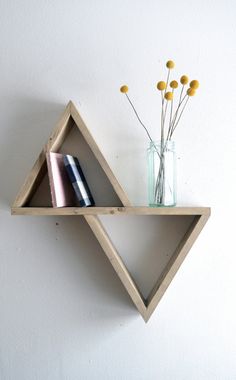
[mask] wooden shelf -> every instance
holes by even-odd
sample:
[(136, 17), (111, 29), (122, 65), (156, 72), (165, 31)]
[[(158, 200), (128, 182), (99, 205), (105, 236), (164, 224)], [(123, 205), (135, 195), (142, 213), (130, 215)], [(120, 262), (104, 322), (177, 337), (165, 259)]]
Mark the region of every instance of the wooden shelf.
[[(142, 207), (132, 207), (130, 201), (119, 183), (113, 173), (86, 126), (74, 104), (70, 101), (65, 110), (54, 131), (43, 148), (31, 171), (25, 181), (16, 198), (11, 210), (12, 215), (45, 216), (80, 216), (84, 217), (116, 272), (142, 317), (146, 323), (152, 314), (173, 278), (207, 221), (210, 215), (210, 207), (162, 207), (158, 208)], [(144, 298), (139, 288), (132, 277), (129, 271), (98, 216), (101, 215), (112, 215), (115, 217), (121, 215), (133, 215), (139, 217), (150, 215), (158, 217), (162, 217), (166, 216), (173, 217), (193, 216), (192, 220), (188, 228), (158, 279), (147, 298)], [(98, 204), (99, 207), (84, 208), (76, 207), (57, 208), (47, 207), (37, 207), (30, 205), (30, 201), (37, 190), (44, 177), (47, 170), (46, 165), (46, 151), (52, 151), (57, 152), (61, 147), (72, 127), (73, 123), (78, 130), (82, 139), (88, 146), (96, 161), (108, 181), (111, 188), (115, 195), (116, 205), (106, 206)]]
[(46, 207), (12, 207), (11, 211), (12, 215), (21, 215), (44, 216), (54, 216), (85, 215), (147, 215), (210, 215), (210, 208), (206, 207), (162, 207), (154, 208), (143, 206), (139, 207), (91, 207), (87, 208), (75, 207), (64, 207), (60, 208)]

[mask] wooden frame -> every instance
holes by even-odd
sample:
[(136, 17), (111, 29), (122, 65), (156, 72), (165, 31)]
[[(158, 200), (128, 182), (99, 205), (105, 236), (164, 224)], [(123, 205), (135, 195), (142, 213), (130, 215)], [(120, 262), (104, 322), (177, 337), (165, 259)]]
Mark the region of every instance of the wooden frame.
[(109, 180), (116, 193), (120, 199), (123, 205), (130, 206), (130, 202), (128, 198), (112, 171), (97, 145), (72, 101), (69, 101), (63, 114), (57, 124), (55, 129), (52, 133), (31, 170), (17, 196), (13, 204), (12, 209), (21, 208), (25, 206), (27, 202), (33, 195), (46, 171), (46, 152), (52, 151), (57, 152), (62, 145), (70, 131), (73, 125), (72, 120), (78, 128)]
[[(92, 230), (103, 250), (120, 279), (145, 322), (147, 322), (158, 304), (189, 251), (206, 223), (210, 215), (210, 208), (204, 207), (175, 207), (161, 208), (139, 207), (131, 207), (130, 201), (119, 183), (113, 173), (86, 126), (74, 104), (70, 101), (67, 106), (54, 131), (42, 150), (31, 171), (26, 179), (15, 200), (11, 209), (12, 215), (51, 216), (80, 215), (84, 217)], [(26, 204), (33, 195), (46, 171), (46, 151), (56, 151), (60, 148), (71, 129), (73, 120), (108, 178), (114, 190), (124, 207), (93, 207), (89, 208), (69, 207), (63, 208), (41, 207), (27, 207)], [(112, 242), (104, 227), (98, 217), (98, 215), (136, 215), (177, 216), (194, 216), (193, 221), (189, 227), (155, 285), (147, 298), (145, 300), (142, 294)]]
[[(91, 215), (84, 215), (91, 228), (112, 265), (133, 301), (143, 318), (145, 322), (147, 322), (161, 299), (185, 258), (207, 221), (210, 215), (210, 209), (206, 208), (202, 209), (201, 214), (197, 214), (191, 213), (191, 208), (186, 208), (186, 214), (182, 208), (180, 213), (176, 212), (172, 213), (174, 209), (155, 209), (149, 212), (149, 208), (140, 207), (142, 208), (135, 208), (133, 214), (138, 215), (194, 215), (194, 219), (179, 244), (166, 267), (150, 293), (147, 299), (144, 299), (138, 287), (115, 248), (100, 221)], [(130, 213), (128, 208), (126, 215)], [(127, 211), (124, 208), (124, 213)]]

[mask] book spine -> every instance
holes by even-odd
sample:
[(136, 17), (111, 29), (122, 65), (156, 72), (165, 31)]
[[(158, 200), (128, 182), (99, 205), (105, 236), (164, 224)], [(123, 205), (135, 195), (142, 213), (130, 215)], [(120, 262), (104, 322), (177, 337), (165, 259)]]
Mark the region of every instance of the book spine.
[(64, 158), (64, 163), (69, 177), (77, 197), (81, 207), (88, 207), (93, 206), (96, 204), (95, 203), (88, 185), (80, 165), (78, 159), (75, 157), (69, 155), (65, 155)]

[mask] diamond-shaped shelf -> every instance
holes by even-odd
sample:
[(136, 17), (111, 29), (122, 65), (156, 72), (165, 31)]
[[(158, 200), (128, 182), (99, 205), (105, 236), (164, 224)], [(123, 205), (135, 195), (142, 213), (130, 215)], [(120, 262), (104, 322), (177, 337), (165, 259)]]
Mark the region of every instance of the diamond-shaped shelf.
[[(67, 106), (53, 133), (44, 147), (16, 198), (11, 210), (13, 215), (49, 216), (53, 216), (79, 215), (84, 217), (92, 230), (102, 248), (137, 308), (145, 321), (147, 322), (182, 263), (208, 219), (210, 215), (210, 208), (206, 207), (175, 207), (161, 208), (139, 207), (131, 207), (130, 201), (114, 175), (87, 128), (74, 104), (70, 101)], [(146, 215), (161, 216), (192, 216), (193, 218), (187, 230), (184, 234), (172, 255), (147, 298), (144, 298), (142, 294), (114, 245), (104, 226), (98, 216), (100, 215), (133, 215), (142, 216)], [(95, 171), (99, 173), (100, 168), (111, 188), (107, 190), (107, 185), (103, 188), (110, 193), (114, 193), (113, 199), (116, 204), (111, 205), (103, 204), (103, 200), (98, 195), (96, 203), (98, 207), (83, 208), (77, 207), (56, 208), (50, 207), (36, 207), (30, 203), (34, 195), (47, 172), (45, 155), (47, 151), (59, 151), (74, 125), (79, 133), (79, 145), (81, 140), (87, 147), (89, 151), (89, 155), (95, 159), (95, 164), (101, 167)], [(100, 183), (98, 191), (103, 191)], [(78, 157), (80, 161), (83, 161), (82, 157)], [(90, 174), (85, 172), (85, 176)]]

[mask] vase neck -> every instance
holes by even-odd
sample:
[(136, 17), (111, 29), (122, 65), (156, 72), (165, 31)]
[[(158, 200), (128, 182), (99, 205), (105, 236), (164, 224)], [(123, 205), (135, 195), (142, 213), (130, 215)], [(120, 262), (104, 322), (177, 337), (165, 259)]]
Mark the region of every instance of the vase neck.
[(159, 140), (154, 141), (150, 141), (149, 146), (149, 148), (161, 147), (162, 146), (167, 147), (171, 149), (174, 149), (175, 147), (175, 142), (172, 140), (166, 140), (164, 139), (163, 141)]

